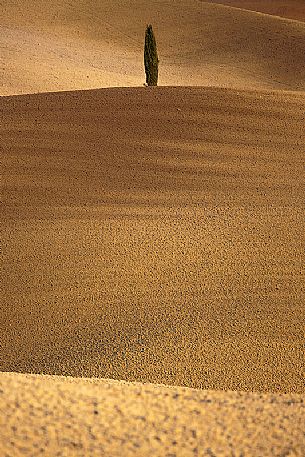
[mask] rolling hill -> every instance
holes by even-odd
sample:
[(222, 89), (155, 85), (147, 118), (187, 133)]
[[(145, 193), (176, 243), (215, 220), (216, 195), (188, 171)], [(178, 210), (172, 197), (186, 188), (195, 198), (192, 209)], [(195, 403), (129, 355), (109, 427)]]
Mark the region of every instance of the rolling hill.
[(298, 93), (240, 91), (212, 88), (160, 88), (111, 89), (4, 97), (0, 102), (5, 121), (1, 133), (4, 150), (3, 171), (3, 210), (4, 307), (1, 317), (1, 370), (145, 381), (215, 389), (303, 392), (302, 371), (303, 301), (304, 297), (302, 261), (304, 176), (301, 172), (304, 148), (303, 122), (304, 96)]
[(300, 21), (305, 22), (305, 4), (303, 0), (259, 0), (209, 0), (208, 3), (214, 3), (226, 5), (231, 7), (235, 7), (248, 10), (269, 14)]
[(198, 391), (192, 389), (174, 388), (158, 385), (116, 382), (112, 380), (82, 379), (0, 373), (0, 412), (2, 418), (10, 411), (5, 423), (1, 424), (2, 448), (3, 454), (26, 457), (36, 455), (65, 455), (73, 457), (91, 456), (120, 457), (177, 455), (182, 456), (199, 456), (228, 455), (228, 450), (237, 455), (256, 456), (258, 450), (262, 455), (275, 457), (285, 454), (300, 456), (304, 454), (303, 434), (304, 410), (302, 397), (297, 395), (279, 395), (230, 392)]
[[(0, 109), (2, 282), (0, 312), (0, 454), (7, 457), (40, 456), (176, 456), (303, 456), (304, 388), (304, 207), (305, 18), (303, 1), (238, 1), (166, 0), (107, 0), (99, 2), (91, 0), (0, 0), (2, 15), (0, 29)], [(146, 23), (153, 23), (160, 59), (160, 87), (144, 89), (143, 46)]]
[(121, 86), (141, 86), (144, 82), (143, 55), (144, 31), (147, 23), (152, 22), (157, 37), (160, 59), (160, 85), (205, 86), (219, 86), (241, 88), (305, 90), (304, 50), (305, 46), (305, 27), (304, 23), (203, 2), (196, 0), (163, 1), (161, 5), (157, 0), (148, 3), (143, 0), (113, 0), (96, 4), (94, 0), (55, 0), (51, 3), (44, 0), (12, 0), (3, 4), (4, 13), (1, 28), (1, 67), (4, 74), (0, 94), (6, 95), (39, 92)]

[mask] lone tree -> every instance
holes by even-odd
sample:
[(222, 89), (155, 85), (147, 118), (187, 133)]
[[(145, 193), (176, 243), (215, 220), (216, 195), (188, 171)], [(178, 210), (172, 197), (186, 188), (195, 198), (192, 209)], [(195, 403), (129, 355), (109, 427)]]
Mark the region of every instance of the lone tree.
[(144, 57), (144, 62), (146, 77), (146, 84), (149, 86), (157, 86), (158, 78), (158, 66), (159, 60), (158, 58), (156, 42), (153, 30), (151, 25), (147, 25), (145, 36)]

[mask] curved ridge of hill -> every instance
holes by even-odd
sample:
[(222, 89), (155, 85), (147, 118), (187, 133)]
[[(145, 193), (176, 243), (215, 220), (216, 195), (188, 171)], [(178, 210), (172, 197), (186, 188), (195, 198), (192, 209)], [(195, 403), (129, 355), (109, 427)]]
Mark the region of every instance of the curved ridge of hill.
[(44, 0), (11, 0), (3, 5), (4, 14), (1, 26), (1, 41), (2, 95), (115, 86), (138, 86), (144, 83), (143, 56), (143, 38), (146, 22), (152, 22), (156, 33), (160, 57), (160, 85), (191, 85), (225, 86), (243, 88), (305, 90), (304, 52), (305, 44), (305, 24), (219, 5), (210, 4), (195, 0), (163, 1), (152, 0), (148, 3), (143, 0), (114, 0), (97, 3), (93, 0), (55, 0), (51, 2)]
[(173, 455), (186, 456), (208, 456), (246, 455), (250, 457), (260, 455), (278, 457), (285, 455), (304, 456), (304, 410), (303, 397), (296, 395), (279, 395), (232, 392), (199, 391), (183, 388), (172, 388), (159, 385), (119, 382), (104, 379), (96, 380), (2, 373), (0, 377), (0, 403), (2, 450), (3, 455), (33, 456), (36, 450), (41, 455), (68, 455), (72, 457), (94, 456), (129, 457), (168, 456)]
[(303, 313), (304, 176), (302, 172), (304, 153), (304, 93), (239, 91), (215, 88), (113, 88), (113, 89), (3, 97), (0, 101), (4, 121), (1, 125), (3, 202), (2, 216), (3, 299), (0, 364), (2, 370), (135, 380), (216, 389), (286, 392), (304, 392)]
[(243, 9), (248, 10), (254, 11), (286, 18), (300, 21), (305, 22), (305, 4), (303, 0), (245, 0), (200, 0), (202, 1), (206, 1), (209, 3), (215, 3)]

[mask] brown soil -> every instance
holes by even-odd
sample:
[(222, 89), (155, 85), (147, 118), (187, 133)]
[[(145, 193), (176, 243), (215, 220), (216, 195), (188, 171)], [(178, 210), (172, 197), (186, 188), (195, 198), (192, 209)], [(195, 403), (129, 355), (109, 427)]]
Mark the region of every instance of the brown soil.
[(154, 385), (132, 384), (107, 380), (93, 380), (22, 375), (2, 373), (0, 377), (0, 417), (6, 417), (5, 423), (1, 424), (2, 456), (31, 457), (35, 455), (81, 457), (122, 457), (180, 456), (187, 457), (200, 456), (204, 457), (233, 455), (254, 457), (258, 455), (277, 457), (285, 455), (300, 457), (304, 455), (303, 425), (305, 416), (302, 396), (295, 395), (279, 395), (230, 392), (200, 391)]
[(235, 7), (253, 11), (260, 12), (268, 14), (305, 22), (305, 5), (304, 0), (208, 0), (208, 3), (216, 3), (226, 5), (231, 7)]
[(94, 376), (182, 385), (201, 388), (296, 392), (304, 392), (301, 373), (304, 368), (302, 350), (304, 321), (303, 306), (304, 302), (302, 248), (304, 240), (302, 175), (304, 95), (292, 93), (242, 92), (220, 89), (190, 88), (130, 88), (1, 98), (0, 104), (5, 120), (1, 133), (4, 150), (3, 173), (3, 208), (4, 308), (2, 313), (1, 370), (9, 371)]
[[(224, 1), (225, 6), (197, 0), (135, 0), (52, 0), (11, 0), (3, 3), (0, 30), (0, 92), (0, 96), (2, 276), (0, 324), (0, 370), (12, 373), (0, 373), (0, 456), (11, 457), (42, 455), (81, 456), (174, 456), (303, 456), (302, 428), (304, 389), (304, 178), (305, 46), (304, 1)], [(144, 84), (143, 42), (146, 23), (154, 24), (160, 60), (160, 85), (182, 87), (133, 88)], [(36, 374), (108, 378), (113, 380), (84, 380)], [(153, 385), (128, 384), (121, 380), (157, 383)]]
[(143, 48), (145, 27), (148, 21), (152, 23), (156, 34), (160, 60), (160, 85), (207, 86), (218, 86), (239, 88), (305, 90), (304, 50), (305, 46), (305, 24), (279, 18), (202, 2), (197, 0), (160, 1), (128, 0), (114, 0), (98, 3), (94, 0), (35, 0), (11, 0), (4, 3), (4, 13), (1, 21), (0, 66), (3, 71), (0, 94), (5, 95), (39, 92), (121, 86), (142, 86), (145, 80), (143, 60)]

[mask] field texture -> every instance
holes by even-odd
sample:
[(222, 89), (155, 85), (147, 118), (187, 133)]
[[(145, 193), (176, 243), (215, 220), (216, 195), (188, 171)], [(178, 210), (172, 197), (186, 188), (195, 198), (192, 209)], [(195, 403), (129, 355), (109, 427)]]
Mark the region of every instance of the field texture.
[(208, 3), (216, 3), (238, 8), (274, 15), (295, 20), (301, 21), (305, 22), (305, 4), (303, 0), (236, 0), (209, 0)]
[(82, 379), (0, 373), (0, 413), (6, 413), (7, 420), (0, 426), (3, 440), (3, 455), (18, 457), (48, 456), (101, 457), (167, 456), (204, 457), (233, 455), (255, 457), (259, 455), (277, 457), (285, 455), (302, 457), (305, 450), (302, 425), (305, 418), (302, 396), (296, 395), (255, 394), (232, 392), (198, 391), (192, 389), (174, 388), (158, 385), (117, 382), (112, 380)]
[(94, 376), (184, 385), (190, 387), (290, 392), (302, 392), (304, 301), (303, 251), (304, 235), (302, 188), (304, 184), (302, 166), (304, 147), (303, 125), (304, 97), (295, 93), (238, 92), (231, 90), (194, 88), (130, 89), (47, 94), (3, 98), (0, 102), (5, 121), (1, 133), (4, 148), (3, 179), (4, 204), (2, 212), (5, 304), (1, 316), (1, 370), (84, 376)]
[[(3, 71), (0, 95), (6, 95), (39, 92), (121, 86), (142, 86), (145, 80), (143, 61), (144, 31), (147, 23), (152, 23), (156, 36), (160, 60), (159, 85), (181, 86), (216, 86), (253, 89), (305, 90), (305, 23), (225, 6), (194, 0), (149, 0), (112, 0), (96, 2), (95, 0), (11, 0), (3, 3), (3, 16), (0, 27), (0, 67)], [(267, 1), (263, 9), (274, 3)]]
[[(0, 47), (1, 256), (2, 268), (0, 323), (0, 456), (9, 457), (152, 457), (304, 457), (304, 339), (305, 317), (304, 269), (305, 35), (305, 8), (303, 0), (214, 0), (133, 0), (1, 0)], [(142, 87), (145, 80), (143, 60), (144, 32), (148, 23), (153, 24), (160, 59), (158, 87)]]

